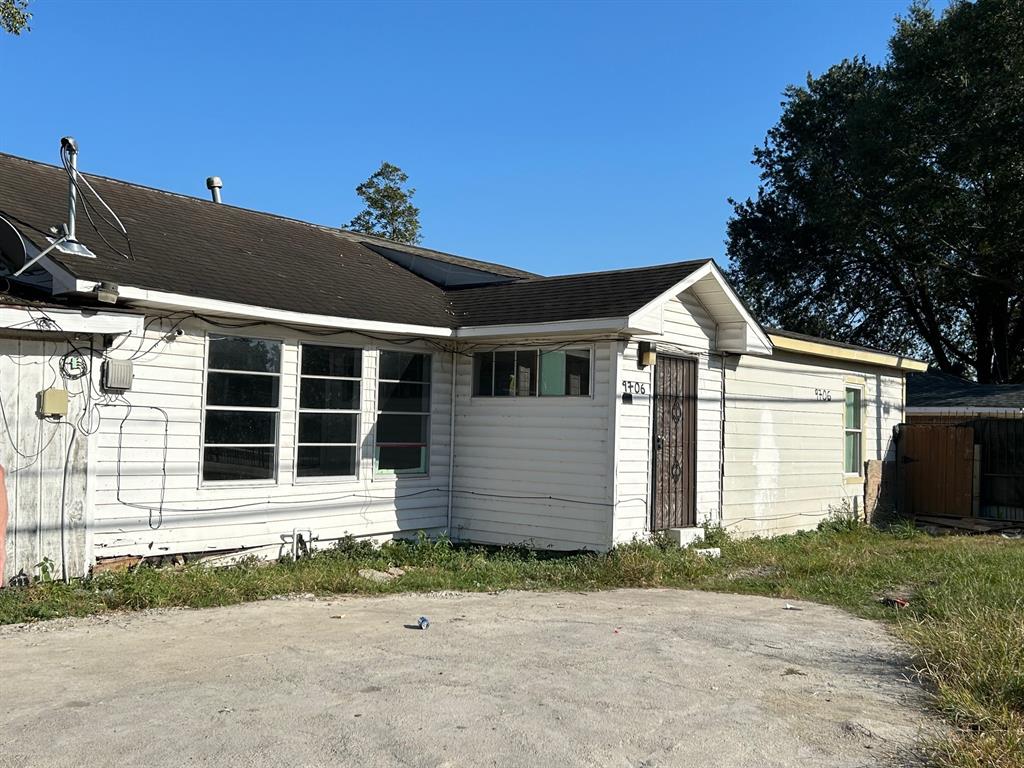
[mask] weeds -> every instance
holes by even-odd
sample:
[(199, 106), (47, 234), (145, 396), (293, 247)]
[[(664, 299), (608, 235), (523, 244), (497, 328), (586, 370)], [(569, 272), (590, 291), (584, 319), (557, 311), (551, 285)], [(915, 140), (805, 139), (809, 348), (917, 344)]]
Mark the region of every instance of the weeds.
[[(456, 545), (444, 538), (388, 542), (379, 546), (349, 537), (310, 557), (269, 564), (245, 561), (235, 567), (216, 570), (195, 565), (174, 569), (142, 567), (132, 572), (110, 573), (70, 584), (44, 579), (27, 588), (0, 590), (0, 624), (111, 611), (173, 606), (200, 607), (231, 604), (289, 593), (358, 594), (440, 590), (487, 591), (506, 589), (555, 590), (592, 590), (625, 587), (692, 588), (806, 599), (836, 605), (864, 617), (887, 620), (915, 651), (915, 664), (953, 728), (950, 736), (934, 747), (934, 761), (944, 768), (1024, 768), (1024, 595), (1018, 585), (1024, 568), (1024, 543), (989, 537), (934, 537), (923, 534), (904, 521), (892, 521), (886, 531), (871, 529), (840, 510), (817, 531), (770, 539), (732, 540), (721, 527), (706, 527), (702, 546), (721, 547), (721, 559), (704, 559), (661, 538), (622, 545), (606, 553), (551, 554), (522, 547), (501, 549)], [(358, 577), (360, 568), (386, 569), (396, 565), (406, 574), (380, 584)], [(886, 607), (879, 599), (892, 592), (909, 597), (907, 608)]]

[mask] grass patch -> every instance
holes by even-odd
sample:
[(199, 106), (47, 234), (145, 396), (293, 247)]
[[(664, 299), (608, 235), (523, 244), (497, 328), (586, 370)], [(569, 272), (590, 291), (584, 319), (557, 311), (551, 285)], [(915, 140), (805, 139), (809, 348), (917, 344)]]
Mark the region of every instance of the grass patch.
[[(192, 566), (176, 569), (141, 568), (129, 573), (107, 574), (72, 584), (42, 581), (27, 588), (0, 590), (0, 624), (119, 610), (177, 606), (198, 607), (225, 605), (290, 593), (359, 594), (446, 590), (594, 590), (623, 587), (676, 587), (797, 598), (835, 605), (864, 617), (885, 620), (915, 649), (918, 670), (935, 694), (936, 705), (954, 726), (950, 737), (934, 746), (934, 764), (948, 768), (1024, 768), (1024, 594), (1020, 581), (1024, 568), (1024, 543), (993, 537), (930, 537), (903, 524), (883, 532), (837, 520), (817, 531), (770, 539), (731, 540), (719, 530), (708, 530), (708, 543), (722, 548), (722, 559), (710, 560), (660, 542), (626, 544), (604, 554), (551, 555), (524, 550), (453, 546), (446, 539), (390, 542), (380, 547), (348, 539), (307, 559), (263, 565), (253, 562), (218, 570)], [(359, 577), (359, 569), (385, 570), (393, 566), (408, 570), (391, 582), (377, 583)], [(889, 592), (908, 597), (910, 606), (899, 610), (878, 601)]]

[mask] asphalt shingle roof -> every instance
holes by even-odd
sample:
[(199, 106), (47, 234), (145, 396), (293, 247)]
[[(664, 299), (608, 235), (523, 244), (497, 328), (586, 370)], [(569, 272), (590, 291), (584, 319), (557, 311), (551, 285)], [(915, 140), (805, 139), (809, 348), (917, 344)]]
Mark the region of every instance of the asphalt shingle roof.
[(579, 318), (623, 317), (639, 309), (705, 264), (707, 259), (658, 266), (550, 277), (533, 277), (502, 285), (468, 288), (450, 291), (454, 316), (458, 325), (487, 325), (561, 321)]
[(954, 409), (985, 408), (999, 408), (1024, 409), (1024, 385), (983, 385), (940, 372), (915, 373), (907, 377), (907, 407), (933, 407)]
[[(93, 214), (106, 242), (89, 226), (83, 201), (78, 202), (78, 236), (99, 258), (91, 259), (54, 253), (52, 258), (79, 280), (112, 282), (152, 290), (313, 314), (446, 327), (521, 323), (624, 316), (640, 308), (704, 263), (699, 261), (645, 268), (544, 278), (522, 270), (291, 219), (88, 174), (88, 180), (123, 221), (131, 237), (135, 260), (127, 260), (119, 251), (129, 251), (120, 233)], [(65, 221), (68, 178), (63, 168), (0, 153), (0, 214), (16, 225), (37, 247), (46, 248), (50, 228)], [(435, 261), (493, 273), (501, 284), (446, 290), (385, 257), (390, 248)]]

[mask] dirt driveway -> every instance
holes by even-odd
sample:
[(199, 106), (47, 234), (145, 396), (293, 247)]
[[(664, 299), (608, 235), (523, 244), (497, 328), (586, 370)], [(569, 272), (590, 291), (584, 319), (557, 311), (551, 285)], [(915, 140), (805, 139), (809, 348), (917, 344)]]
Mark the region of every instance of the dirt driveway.
[[(203, 611), (159, 611), (0, 629), (0, 766), (132, 765), (137, 766), (632, 766), (825, 767), (902, 764), (906, 749), (929, 725), (918, 688), (904, 680), (906, 661), (880, 626), (823, 606), (799, 603), (800, 610), (784, 610), (785, 601), (694, 592), (626, 590), (591, 594), (410, 595), (375, 599), (281, 600)], [(423, 614), (433, 622), (427, 632), (405, 627)]]

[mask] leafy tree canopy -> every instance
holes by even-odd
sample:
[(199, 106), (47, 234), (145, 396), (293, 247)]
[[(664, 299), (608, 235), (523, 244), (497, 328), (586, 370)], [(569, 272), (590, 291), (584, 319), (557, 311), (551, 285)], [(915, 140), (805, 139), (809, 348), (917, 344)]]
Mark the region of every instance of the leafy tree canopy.
[(19, 35), (23, 31), (30, 31), (29, 22), (32, 15), (28, 10), (29, 0), (0, 0), (0, 28), (13, 35)]
[(400, 168), (384, 161), (376, 172), (355, 189), (364, 202), (366, 207), (346, 225), (349, 230), (378, 236), (399, 242), (414, 244), (420, 241), (419, 209), (411, 203), (416, 190), (405, 186), (409, 178)]
[(742, 296), (765, 321), (797, 331), (929, 357), (940, 370), (989, 382), (1024, 382), (1024, 4), (1019, 0), (954, 1), (939, 18), (924, 4), (915, 3), (897, 22), (886, 62), (877, 66), (861, 58), (841, 62), (803, 85), (786, 88), (782, 117), (753, 156), (762, 178), (756, 198), (737, 202), (727, 228), (730, 273)]

